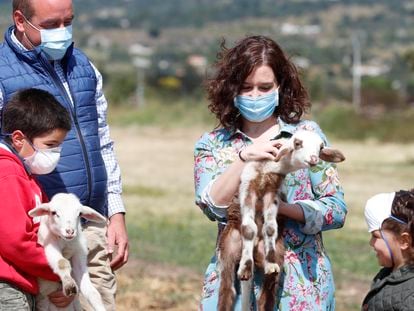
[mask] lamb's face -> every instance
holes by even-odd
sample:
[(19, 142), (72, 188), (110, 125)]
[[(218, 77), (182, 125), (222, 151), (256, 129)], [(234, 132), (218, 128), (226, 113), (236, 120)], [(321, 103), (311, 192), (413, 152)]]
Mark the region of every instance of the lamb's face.
[(49, 223), (49, 227), (52, 232), (63, 239), (69, 241), (74, 239), (77, 235), (80, 228), (80, 218), (82, 205), (79, 201), (75, 196), (66, 194), (62, 195), (58, 195), (60, 194), (54, 196), (50, 202)]
[(290, 141), (292, 150), (291, 160), (291, 164), (295, 169), (308, 168), (314, 166), (319, 163), (320, 157), (319, 159), (320, 152), (324, 146), (324, 144), (320, 136), (314, 132), (302, 130), (297, 132), (291, 137)]

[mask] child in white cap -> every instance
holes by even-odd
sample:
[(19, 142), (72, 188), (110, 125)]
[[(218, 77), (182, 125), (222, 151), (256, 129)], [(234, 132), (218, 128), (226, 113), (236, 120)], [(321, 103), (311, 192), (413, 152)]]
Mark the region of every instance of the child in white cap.
[(368, 226), (368, 230), (371, 234), (370, 245), (376, 252), (379, 265), (383, 267), (375, 277), (368, 293), (363, 302), (362, 310), (378, 311), (393, 310), (414, 310), (414, 207), (414, 191), (402, 191), (377, 194), (368, 200), (365, 207), (365, 219)]

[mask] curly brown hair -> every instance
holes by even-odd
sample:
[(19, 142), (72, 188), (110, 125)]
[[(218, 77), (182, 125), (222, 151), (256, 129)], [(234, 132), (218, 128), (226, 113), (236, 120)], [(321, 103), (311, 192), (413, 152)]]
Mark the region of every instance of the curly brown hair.
[(397, 236), (401, 235), (402, 233), (406, 232), (410, 234), (412, 240), (410, 261), (409, 262), (410, 264), (414, 264), (414, 189), (409, 191), (403, 190), (396, 192), (394, 199), (392, 203), (391, 214), (393, 216), (404, 223), (397, 221), (393, 218), (388, 218), (383, 221), (381, 228), (383, 230), (387, 230), (393, 232)]
[(231, 48), (226, 48), (224, 38), (221, 43), (221, 51), (218, 52), (216, 61), (213, 67), (215, 70), (214, 76), (206, 80), (206, 88), (209, 101), (209, 108), (219, 121), (220, 125), (226, 128), (239, 128), (241, 120), (239, 111), (234, 105), (233, 100), (240, 93), (243, 83), (250, 74), (257, 66), (264, 65), (270, 66), (273, 70), (277, 82), (279, 86), (279, 105), (273, 115), (280, 116), (283, 121), (290, 123), (297, 123), (303, 115), (311, 106), (307, 92), (300, 81), (298, 72), (295, 66), (286, 55), (278, 44), (273, 40), (265, 36), (249, 36), (237, 42), (235, 46)]

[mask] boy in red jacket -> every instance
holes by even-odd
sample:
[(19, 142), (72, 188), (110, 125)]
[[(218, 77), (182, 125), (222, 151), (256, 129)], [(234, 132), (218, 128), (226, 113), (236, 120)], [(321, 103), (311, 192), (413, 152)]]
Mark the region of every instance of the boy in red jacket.
[[(3, 110), (2, 117), (2, 134), (5, 138), (0, 141), (0, 238), (0, 310), (32, 310), (34, 306), (34, 297), (38, 292), (37, 277), (53, 281), (60, 281), (49, 266), (42, 246), (37, 243), (37, 233), (38, 227), (28, 215), (28, 211), (47, 200), (34, 175), (47, 174), (54, 170), (60, 157), (61, 144), (71, 127), (70, 117), (67, 111), (50, 93), (37, 89), (28, 89), (17, 92)], [(59, 299), (64, 301), (66, 297), (62, 297), (58, 294)], [(59, 301), (50, 300), (58, 305)]]

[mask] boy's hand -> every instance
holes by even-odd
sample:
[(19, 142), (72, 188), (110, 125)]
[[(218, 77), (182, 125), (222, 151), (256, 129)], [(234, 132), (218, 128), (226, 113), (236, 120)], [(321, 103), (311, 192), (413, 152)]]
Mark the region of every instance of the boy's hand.
[(59, 308), (63, 308), (67, 306), (73, 301), (76, 296), (76, 295), (69, 296), (65, 296), (62, 291), (63, 290), (58, 290), (48, 295), (48, 297), (51, 303), (55, 305), (55, 306)]

